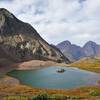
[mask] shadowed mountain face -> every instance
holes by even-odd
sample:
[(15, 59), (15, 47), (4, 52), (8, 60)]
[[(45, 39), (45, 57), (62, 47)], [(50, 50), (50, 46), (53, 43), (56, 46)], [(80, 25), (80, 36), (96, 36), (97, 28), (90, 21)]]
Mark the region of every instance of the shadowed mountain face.
[(69, 63), (69, 61), (60, 51), (60, 50), (55, 49), (53, 46), (49, 45), (46, 41), (42, 39), (35, 29), (30, 25), (27, 23), (25, 23), (16, 18), (14, 15), (5, 9), (4, 8), (0, 8), (0, 59), (7, 58), (5, 59), (10, 59), (11, 61), (20, 62), (24, 61), (37, 59), (38, 60), (49, 60), (57, 62), (64, 62)]
[(99, 45), (94, 42), (90, 41), (88, 42), (82, 47), (72, 44), (68, 41), (64, 41), (60, 43), (56, 46), (63, 52), (63, 54), (66, 56), (72, 61), (78, 60), (85, 57), (98, 56), (100, 56), (100, 45)]

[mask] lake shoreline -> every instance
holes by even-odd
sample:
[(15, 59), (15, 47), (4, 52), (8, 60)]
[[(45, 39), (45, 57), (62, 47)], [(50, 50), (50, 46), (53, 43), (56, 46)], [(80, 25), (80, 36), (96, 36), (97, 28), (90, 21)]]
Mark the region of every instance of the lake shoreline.
[(68, 64), (62, 63), (58, 63), (51, 61), (44, 61), (36, 60), (33, 60), (29, 61), (18, 63), (13, 64), (8, 66), (0, 67), (0, 71), (1, 73), (5, 73), (15, 70), (34, 70), (48, 67), (53, 66), (60, 66), (67, 67), (70, 65)]
[(0, 80), (0, 86), (2, 84), (11, 85), (15, 85), (18, 84), (16, 85), (20, 84), (20, 81), (17, 79), (13, 77), (5, 75), (6, 76), (3, 76)]
[[(1, 73), (7, 73), (13, 71), (13, 70), (38, 70), (38, 69), (43, 69), (43, 68), (46, 68), (51, 66), (62, 66), (62, 67), (69, 67), (70, 68), (71, 67), (71, 64), (65, 64), (65, 63), (56, 63), (56, 62), (52, 62), (52, 61), (40, 61), (40, 60), (31, 60), (32, 61), (22, 62), (22, 63), (17, 63), (17, 64), (14, 64), (10, 66), (8, 66), (4, 68), (0, 68), (0, 71)], [(9, 80), (7, 80), (9, 84), (9, 81), (11, 81), (12, 80), (15, 79), (14, 82), (15, 82), (15, 80), (18, 80), (19, 81), (18, 79), (16, 79), (16, 78), (12, 77), (12, 79), (10, 80), (10, 78), (9, 78)], [(74, 68), (82, 69), (83, 68), (73, 67)], [(6, 80), (2, 78), (2, 80)], [(87, 71), (90, 71), (85, 69)], [(9, 77), (11, 77), (9, 76)], [(1, 70), (2, 69), (2, 70)], [(84, 70), (84, 69), (83, 69)], [(97, 81), (98, 81), (98, 80)], [(5, 84), (6, 84), (6, 83)]]
[(10, 76), (8, 76), (5, 74), (14, 70), (36, 70), (46, 68), (52, 66), (64, 66), (65, 67), (66, 66), (67, 68), (68, 64), (62, 63), (58, 63), (51, 61), (44, 61), (36, 60), (32, 60), (30, 61), (19, 63), (14, 64), (10, 66), (1, 67), (0, 69), (0, 73), (4, 74), (4, 76), (0, 78), (0, 83), (6, 84), (5, 85), (10, 83), (15, 84), (20, 84), (21, 86), (21, 84), (18, 79), (15, 78)]
[(52, 66), (56, 66), (69, 67), (73, 66), (75, 68), (83, 69), (84, 70), (93, 72), (100, 73), (100, 69), (98, 66), (99, 69), (97, 71), (95, 68), (88, 66), (90, 67), (82, 67), (80, 64), (80, 66), (75, 63), (65, 64), (67, 63), (58, 63), (51, 61), (46, 61), (36, 60), (32, 60), (30, 61), (29, 61), (18, 63), (13, 64), (9, 66), (1, 67), (0, 66), (0, 71), (1, 73), (5, 73), (9, 72), (13, 70), (35, 70), (44, 68)]
[(51, 61), (45, 61), (35, 60), (31, 60), (33, 61), (24, 62), (21, 64), (17, 66), (16, 70), (35, 70), (45, 68), (52, 66), (57, 66), (68, 67), (70, 65), (63, 63), (58, 63)]

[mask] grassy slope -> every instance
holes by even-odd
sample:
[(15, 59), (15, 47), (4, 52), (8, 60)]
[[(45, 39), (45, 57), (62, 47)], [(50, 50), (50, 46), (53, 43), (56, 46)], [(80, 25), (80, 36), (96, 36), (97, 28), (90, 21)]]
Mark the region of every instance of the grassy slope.
[(71, 64), (71, 66), (77, 67), (83, 69), (91, 71), (100, 73), (100, 58), (86, 58), (82, 59), (78, 61)]
[[(1, 99), (3, 95), (10, 95), (10, 96), (14, 95), (18, 96), (16, 95), (20, 96), (19, 95), (25, 96), (23, 95), (28, 96), (35, 96), (39, 94), (39, 95), (44, 94), (46, 94), (50, 96), (51, 97), (55, 95), (57, 96), (55, 97), (60, 96), (62, 95), (66, 97), (70, 96), (70, 98), (84, 98), (82, 99), (67, 99), (70, 100), (97, 100), (97, 98), (100, 98), (100, 87), (91, 87), (81, 88), (73, 90), (52, 90), (44, 89), (46, 90), (42, 89), (38, 89), (34, 88), (34, 89), (30, 87), (19, 85), (13, 85), (15, 86), (9, 85), (0, 85), (0, 93)], [(62, 99), (60, 100), (64, 100), (66, 99)]]

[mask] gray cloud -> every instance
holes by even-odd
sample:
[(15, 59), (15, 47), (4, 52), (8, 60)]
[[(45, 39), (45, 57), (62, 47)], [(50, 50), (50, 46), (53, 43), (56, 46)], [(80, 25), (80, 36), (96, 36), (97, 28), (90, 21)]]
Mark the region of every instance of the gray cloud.
[(3, 2), (8, 1), (13, 1), (11, 0), (0, 0), (0, 2), (3, 1)]
[(73, 43), (79, 44), (82, 45), (87, 41), (90, 40), (96, 41), (96, 42), (100, 43), (100, 28), (99, 30), (100, 22), (100, 12), (99, 14), (100, 8), (100, 0), (51, 0), (21, 0), (21, 3), (20, 0), (14, 0), (11, 2), (6, 2), (5, 0), (1, 2), (0, 3), (0, 7), (2, 7), (6, 8), (12, 12), (20, 19), (33, 25), (33, 27), (35, 27), (44, 39), (46, 39), (48, 42), (56, 44), (64, 40), (69, 40)]

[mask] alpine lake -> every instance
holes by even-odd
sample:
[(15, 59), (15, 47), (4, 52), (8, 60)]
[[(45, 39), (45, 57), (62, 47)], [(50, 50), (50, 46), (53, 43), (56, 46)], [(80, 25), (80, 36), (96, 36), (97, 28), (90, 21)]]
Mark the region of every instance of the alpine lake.
[(100, 74), (88, 71), (82, 70), (77, 68), (71, 67), (64, 67), (58, 66), (60, 67), (54, 66), (50, 66), (52, 67), (42, 68), (44, 69), (32, 70), (15, 70), (11, 72), (10, 72), (6, 75), (10, 75), (9, 76), (17, 78), (21, 83), (22, 84), (37, 88), (50, 89), (72, 89), (85, 86), (95, 86), (100, 85), (100, 84), (97, 83), (97, 80), (100, 80)]

